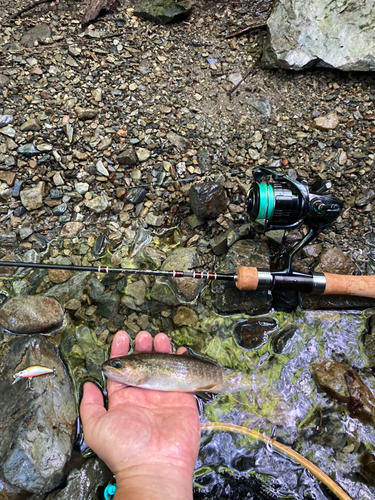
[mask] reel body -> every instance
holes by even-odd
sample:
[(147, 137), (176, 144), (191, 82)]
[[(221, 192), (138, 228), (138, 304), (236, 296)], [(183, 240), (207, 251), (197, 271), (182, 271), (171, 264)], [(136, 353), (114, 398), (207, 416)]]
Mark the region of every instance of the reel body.
[[(270, 230), (294, 228), (305, 222), (309, 228), (309, 232), (306, 237), (294, 246), (287, 255), (287, 268), (283, 273), (292, 274), (291, 261), (296, 252), (316, 237), (319, 231), (334, 221), (340, 214), (343, 207), (342, 202), (335, 197), (325, 194), (332, 186), (330, 181), (317, 182), (311, 187), (316, 192), (310, 192), (306, 181), (299, 182), (285, 175), (279, 174), (267, 168), (260, 167), (253, 170), (254, 182), (249, 192), (247, 200), (247, 210), (251, 219), (256, 224), (258, 232), (264, 232)], [(270, 183), (261, 182), (265, 176), (271, 176), (274, 182)]]

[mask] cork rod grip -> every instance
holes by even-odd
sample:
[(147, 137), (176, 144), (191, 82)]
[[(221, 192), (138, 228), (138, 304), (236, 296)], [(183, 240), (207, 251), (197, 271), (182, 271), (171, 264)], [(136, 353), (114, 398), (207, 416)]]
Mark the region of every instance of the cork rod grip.
[(237, 277), (236, 286), (239, 290), (256, 290), (258, 286), (258, 272), (257, 268), (243, 267), (239, 267), (236, 273)]
[(343, 295), (351, 295), (371, 298), (375, 298), (375, 275), (371, 276), (362, 276), (340, 275), (325, 273), (326, 281), (326, 287), (323, 294), (326, 295), (332, 294)]

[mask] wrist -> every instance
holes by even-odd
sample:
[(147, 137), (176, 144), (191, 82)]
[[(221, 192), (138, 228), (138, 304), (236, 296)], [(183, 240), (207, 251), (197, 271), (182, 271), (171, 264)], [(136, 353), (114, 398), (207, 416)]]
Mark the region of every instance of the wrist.
[(167, 464), (147, 464), (149, 465), (135, 466), (131, 467), (116, 474), (116, 485), (117, 487), (114, 500), (192, 500), (193, 496), (192, 491), (192, 474), (189, 473), (175, 465)]

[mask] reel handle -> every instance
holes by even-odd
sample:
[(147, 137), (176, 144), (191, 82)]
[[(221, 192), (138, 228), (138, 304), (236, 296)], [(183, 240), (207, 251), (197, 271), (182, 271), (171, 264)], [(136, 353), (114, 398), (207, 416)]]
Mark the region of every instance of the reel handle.
[(328, 273), (314, 273), (311, 275), (304, 275), (297, 273), (291, 275), (273, 274), (272, 272), (250, 267), (238, 267), (236, 274), (237, 278), (236, 282), (236, 287), (240, 290), (288, 290), (303, 291), (313, 293), (319, 293), (325, 295), (350, 295), (371, 298), (375, 298), (375, 276), (363, 276), (339, 275)]

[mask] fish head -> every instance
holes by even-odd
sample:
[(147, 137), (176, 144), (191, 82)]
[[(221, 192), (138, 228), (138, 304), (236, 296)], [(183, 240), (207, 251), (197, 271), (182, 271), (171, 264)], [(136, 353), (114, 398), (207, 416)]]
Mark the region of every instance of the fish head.
[(127, 356), (123, 357), (113, 358), (104, 363), (102, 367), (103, 372), (105, 376), (111, 380), (124, 384), (132, 386), (139, 386), (145, 378), (146, 375), (145, 372), (139, 364), (131, 361), (131, 357)]

